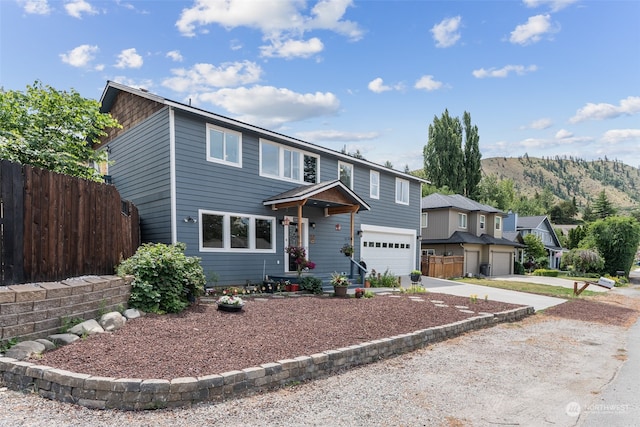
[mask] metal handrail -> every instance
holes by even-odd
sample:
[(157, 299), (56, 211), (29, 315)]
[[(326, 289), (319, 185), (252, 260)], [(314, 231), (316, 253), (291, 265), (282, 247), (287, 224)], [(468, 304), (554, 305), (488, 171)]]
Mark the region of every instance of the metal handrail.
[[(348, 258), (350, 259), (350, 276), (352, 279), (354, 275), (353, 270), (354, 266), (358, 268), (358, 272), (361, 276), (361, 280), (362, 285), (365, 285), (366, 275), (368, 272), (367, 268), (360, 263), (356, 261), (352, 258)], [(365, 272), (362, 275), (361, 272)]]

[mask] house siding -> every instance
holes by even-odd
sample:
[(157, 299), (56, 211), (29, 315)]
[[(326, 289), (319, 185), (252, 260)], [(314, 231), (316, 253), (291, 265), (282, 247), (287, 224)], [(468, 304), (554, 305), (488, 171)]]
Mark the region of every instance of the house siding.
[(171, 243), (170, 179), (169, 122), (169, 115), (167, 109), (163, 109), (140, 121), (134, 126), (119, 134), (115, 139), (108, 141), (110, 165), (109, 172), (112, 177), (112, 182), (117, 188), (123, 198), (132, 201), (138, 209), (141, 220), (141, 242), (154, 242)]

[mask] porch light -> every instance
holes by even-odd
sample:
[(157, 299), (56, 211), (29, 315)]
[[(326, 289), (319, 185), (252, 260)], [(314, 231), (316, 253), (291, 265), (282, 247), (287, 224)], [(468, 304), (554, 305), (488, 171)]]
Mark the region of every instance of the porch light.
[(316, 224), (315, 222), (311, 222), (310, 225), (314, 230), (316, 228)]
[(361, 237), (362, 237), (363, 233), (363, 230), (358, 230), (357, 233), (358, 236)]

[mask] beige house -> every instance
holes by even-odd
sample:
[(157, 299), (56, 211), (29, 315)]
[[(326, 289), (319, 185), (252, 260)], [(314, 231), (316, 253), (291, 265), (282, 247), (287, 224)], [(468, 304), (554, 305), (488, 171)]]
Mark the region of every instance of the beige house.
[(492, 276), (509, 275), (514, 273), (514, 259), (517, 249), (524, 246), (521, 242), (509, 240), (503, 237), (503, 219), (507, 214), (487, 205), (482, 204), (460, 195), (444, 195), (435, 193), (421, 199), (421, 251), (423, 257), (432, 255), (441, 256), (464, 256), (464, 275), (477, 275)]

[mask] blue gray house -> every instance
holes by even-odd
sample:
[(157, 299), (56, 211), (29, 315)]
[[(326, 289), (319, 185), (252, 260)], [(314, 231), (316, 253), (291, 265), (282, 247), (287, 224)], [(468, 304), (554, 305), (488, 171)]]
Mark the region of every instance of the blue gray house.
[[(101, 98), (101, 111), (109, 113), (122, 124), (123, 129), (110, 129), (100, 148), (108, 152), (110, 164), (105, 172), (124, 198), (133, 201), (140, 211), (142, 242), (186, 243), (188, 255), (201, 257), (205, 273), (217, 273), (221, 285), (261, 281), (266, 276), (295, 275), (295, 268), (284, 248), (290, 246), (303, 246), (316, 268), (311, 274), (321, 277), (334, 271), (345, 272), (355, 271), (353, 262), (363, 261), (369, 270), (405, 275), (418, 266), (420, 223), (421, 179), (377, 164), (149, 93), (109, 81)], [(356, 249), (352, 257), (345, 256), (339, 251), (347, 243)]]
[[(509, 212), (508, 216), (504, 220), (504, 230), (510, 232), (510, 236), (518, 234), (523, 238), (528, 234), (532, 234), (538, 237), (544, 245), (548, 255), (548, 268), (555, 269), (559, 269), (563, 249), (559, 239), (548, 217), (544, 215), (538, 216), (520, 216), (516, 213)], [(525, 261), (521, 252), (521, 262)]]

